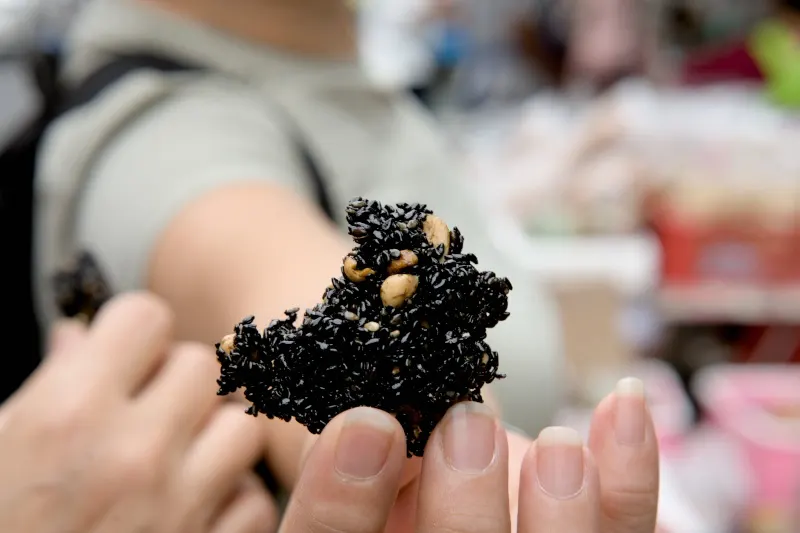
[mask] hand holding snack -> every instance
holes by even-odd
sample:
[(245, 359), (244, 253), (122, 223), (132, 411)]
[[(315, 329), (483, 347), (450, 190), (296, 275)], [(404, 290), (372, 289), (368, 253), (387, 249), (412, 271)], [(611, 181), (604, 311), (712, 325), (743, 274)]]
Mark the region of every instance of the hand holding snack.
[[(244, 389), (249, 414), (302, 423), (311, 431), (297, 440), (304, 457), (283, 531), (350, 531), (506, 533), (513, 527), (526, 532), (564, 531), (653, 533), (658, 489), (658, 451), (641, 383), (628, 379), (597, 409), (590, 450), (582, 446), (579, 434), (565, 428), (545, 429), (537, 443), (505, 431), (490, 408), (482, 404), (481, 387), (498, 377), (499, 356), (485, 342), (486, 330), (505, 320), (510, 281), (475, 269), (476, 257), (462, 252), (464, 237), (422, 205), (386, 206), (358, 198), (348, 205), (348, 224), (357, 247), (345, 258), (341, 274), (324, 293), (321, 303), (306, 312), (300, 326), (295, 325), (299, 309), (287, 310), (285, 320), (275, 320), (261, 333), (249, 316), (216, 346), (221, 367), (220, 395)], [(425, 460), (403, 461), (404, 452)], [(605, 479), (602, 492), (597, 477)]]
[[(385, 207), (358, 199), (348, 209), (352, 235), (359, 245), (345, 258), (341, 274), (325, 292), (322, 304), (307, 312), (300, 327), (295, 325), (296, 309), (260, 333), (249, 317), (218, 345), (221, 394), (244, 388), (252, 413), (279, 419), (268, 424), (244, 415), (236, 406), (233, 419), (259, 424), (259, 431), (274, 433), (276, 423), (300, 430), (282, 432), (281, 445), (291, 447), (284, 481), (293, 494), (280, 533), (338, 532), (508, 533), (511, 529), (527, 533), (556, 531), (653, 533), (658, 491), (658, 453), (652, 424), (640, 381), (626, 380), (598, 407), (588, 449), (574, 431), (564, 428), (545, 429), (536, 443), (504, 429), (493, 410), (483, 404), (482, 385), (500, 377), (498, 356), (485, 344), (485, 331), (505, 318), (509, 281), (475, 269), (475, 257), (461, 253), (463, 238), (422, 206)], [(202, 533), (212, 507), (202, 496), (231, 499), (227, 477), (242, 479), (260, 444), (259, 436), (220, 430), (204, 466), (210, 474), (174, 493), (149, 480), (131, 495), (119, 488), (116, 493), (127, 503), (118, 511), (147, 509), (144, 522), (170, 525), (177, 520)], [(169, 418), (168, 432), (181, 430), (210, 405), (219, 366), (196, 362), (171, 373), (152, 362), (134, 373), (160, 383), (159, 402), (140, 402), (158, 422), (174, 403), (189, 417)], [(155, 429), (142, 422), (134, 435), (126, 428), (144, 416), (119, 415), (122, 408), (99, 394), (80, 404), (92, 419), (116, 421), (122, 437), (111, 438), (89, 432), (78, 450), (100, 450), (110, 455), (146, 451)], [(128, 327), (128, 335), (106, 335), (105, 348), (94, 354), (116, 353), (119, 359), (93, 361), (98, 368), (116, 361), (122, 376), (129, 376), (133, 361), (155, 359), (151, 352), (130, 349), (132, 339), (161, 353), (165, 346), (151, 341), (166, 334), (143, 327), (141, 319), (114, 325)], [(246, 530), (227, 525), (229, 532), (270, 530), (266, 493), (261, 504), (240, 513)], [(52, 382), (25, 396), (31, 409), (35, 401), (63, 402), (48, 397)], [(108, 480), (119, 482), (140, 468), (114, 469), (112, 460)], [(96, 329), (107, 326), (115, 305), (100, 313)], [(148, 460), (144, 471), (164, 470), (164, 458)], [(93, 387), (81, 389), (85, 395), (108, 381), (106, 371)], [(149, 389), (142, 384), (126, 395), (136, 397)], [(62, 375), (82, 376), (63, 362)], [(66, 458), (79, 465), (84, 454)], [(311, 430), (283, 421), (293, 418)], [(220, 472), (219, 463), (236, 465)], [(37, 420), (34, 413), (17, 419)], [(102, 483), (83, 483), (92, 490)], [(408, 453), (426, 458), (405, 459)]]
[(465, 401), (452, 408), (433, 432), (425, 450), (420, 477), (401, 488), (405, 456), (405, 435), (400, 424), (387, 413), (371, 408), (356, 408), (334, 418), (314, 440), (279, 533), (361, 533), (365, 532), (408, 533), (545, 533), (556, 532), (595, 533), (654, 533), (658, 495), (658, 454), (653, 426), (642, 393), (641, 381), (626, 379), (596, 408), (589, 444), (585, 447), (576, 431), (566, 428), (545, 428), (535, 443), (505, 430), (485, 405)]

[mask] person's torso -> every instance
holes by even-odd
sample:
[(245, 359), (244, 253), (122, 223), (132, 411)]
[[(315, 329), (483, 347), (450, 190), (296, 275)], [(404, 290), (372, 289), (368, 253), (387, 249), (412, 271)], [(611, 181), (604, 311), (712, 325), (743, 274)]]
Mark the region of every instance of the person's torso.
[[(113, 87), (113, 98), (100, 97), (64, 118), (46, 142), (41, 168), (58, 169), (37, 177), (39, 190), (49, 197), (47, 208), (50, 229), (44, 228), (43, 269), (54, 269), (67, 252), (60, 245), (69, 229), (70, 217), (96, 153), (140, 110), (186, 85), (213, 78), (231, 80), (253, 97), (252, 105), (274, 108), (276, 120), (282, 121), (287, 136), (296, 138), (306, 146), (320, 170), (339, 224), (343, 223), (343, 207), (352, 197), (363, 196), (389, 202), (424, 202), (462, 226), (469, 226), (474, 208), (464, 201), (462, 173), (446, 138), (441, 135), (432, 118), (413, 99), (399, 92), (382, 90), (371, 84), (356, 63), (320, 61), (290, 55), (265, 47), (244, 42), (129, 0), (98, 0), (90, 4), (79, 19), (68, 41), (64, 81), (75, 85), (116, 55), (135, 52), (159, 55), (202, 68), (195, 72), (164, 73), (160, 72), (133, 73)], [(473, 244), (485, 232), (476, 230)]]

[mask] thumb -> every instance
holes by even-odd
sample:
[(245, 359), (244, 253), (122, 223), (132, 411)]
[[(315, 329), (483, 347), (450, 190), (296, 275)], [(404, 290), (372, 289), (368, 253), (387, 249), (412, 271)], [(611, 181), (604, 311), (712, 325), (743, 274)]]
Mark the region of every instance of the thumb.
[(281, 533), (326, 533), (332, 531), (383, 531), (395, 500), (404, 459), (405, 439), (400, 425), (388, 413), (368, 408), (357, 408), (336, 417), (315, 440), (305, 459), (307, 464), (299, 476), (299, 480), (284, 516)]

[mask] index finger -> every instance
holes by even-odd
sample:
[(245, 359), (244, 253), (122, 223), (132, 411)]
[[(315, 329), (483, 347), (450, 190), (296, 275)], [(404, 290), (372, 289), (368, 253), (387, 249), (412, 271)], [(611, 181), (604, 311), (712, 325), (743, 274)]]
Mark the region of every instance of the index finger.
[(166, 304), (156, 297), (145, 293), (132, 293), (117, 297), (103, 308), (89, 331), (85, 344), (75, 358), (87, 367), (86, 372), (96, 377), (99, 382), (120, 388), (123, 394), (135, 395), (166, 357), (173, 331), (173, 316)]

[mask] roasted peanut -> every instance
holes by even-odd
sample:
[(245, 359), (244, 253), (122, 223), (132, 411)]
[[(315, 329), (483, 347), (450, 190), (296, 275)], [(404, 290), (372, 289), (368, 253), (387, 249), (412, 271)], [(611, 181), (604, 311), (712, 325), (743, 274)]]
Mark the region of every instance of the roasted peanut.
[(418, 264), (418, 257), (413, 251), (407, 250), (401, 250), (399, 258), (392, 260), (387, 269), (389, 274), (397, 274), (410, 267)]
[(428, 215), (423, 224), (423, 230), (429, 242), (435, 247), (439, 246), (440, 244), (444, 246), (444, 255), (449, 254), (450, 242), (450, 229), (444, 221), (435, 215)]
[(225, 353), (229, 355), (233, 350), (235, 346), (235, 334), (228, 334), (222, 338), (220, 343), (220, 347)]
[(416, 276), (408, 274), (395, 274), (387, 278), (381, 285), (380, 294), (383, 305), (399, 308), (416, 292), (419, 282)]
[(370, 268), (357, 269), (357, 260), (351, 256), (347, 256), (344, 261), (344, 266), (343, 270), (346, 277), (356, 283), (364, 281), (370, 275), (374, 274), (374, 270)]

